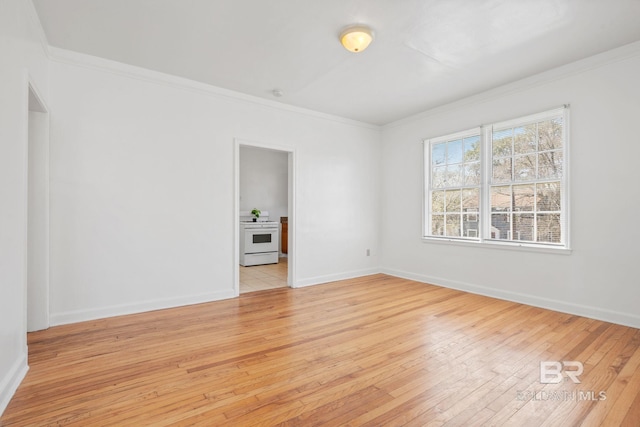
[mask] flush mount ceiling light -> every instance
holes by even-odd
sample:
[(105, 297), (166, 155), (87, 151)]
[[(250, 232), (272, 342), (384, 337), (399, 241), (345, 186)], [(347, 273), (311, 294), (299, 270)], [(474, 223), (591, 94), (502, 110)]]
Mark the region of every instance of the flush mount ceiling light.
[(373, 39), (373, 33), (369, 27), (362, 25), (353, 25), (344, 29), (340, 35), (341, 44), (348, 50), (356, 53), (361, 52), (367, 48)]

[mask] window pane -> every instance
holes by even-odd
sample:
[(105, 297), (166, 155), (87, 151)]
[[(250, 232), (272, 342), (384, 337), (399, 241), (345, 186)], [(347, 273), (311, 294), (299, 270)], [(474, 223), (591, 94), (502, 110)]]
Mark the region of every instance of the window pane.
[(495, 212), (503, 211), (507, 212), (511, 210), (512, 197), (511, 192), (511, 186), (503, 186), (499, 187), (491, 187), (491, 210)]
[(477, 212), (479, 207), (479, 191), (478, 187), (473, 189), (466, 189), (462, 190), (462, 211), (470, 211)]
[(451, 141), (447, 143), (447, 163), (450, 164), (461, 163), (463, 155), (462, 148), (462, 140), (454, 140), (456, 141)]
[(479, 223), (476, 221), (470, 221), (472, 222), (466, 220), (467, 215), (464, 215), (463, 220), (463, 237), (476, 238), (480, 237), (479, 236), (479, 232), (478, 227)]
[(454, 190), (452, 191), (447, 191), (445, 195), (446, 203), (446, 212), (461, 212), (461, 190)]
[(480, 185), (480, 162), (473, 162), (475, 163), (464, 164), (464, 185)]
[(444, 202), (445, 192), (443, 191), (434, 191), (432, 192), (431, 203), (431, 211), (434, 212), (444, 212)]
[(541, 179), (558, 178), (562, 177), (562, 165), (563, 157), (561, 151), (552, 151), (550, 152), (544, 152), (538, 154), (539, 169), (539, 178)]
[(497, 131), (493, 133), (492, 150), (492, 157), (503, 157), (512, 155), (512, 137), (513, 129), (507, 129), (505, 130)]
[(472, 162), (480, 160), (480, 136), (472, 136), (474, 137), (465, 138), (463, 147), (464, 151), (464, 162)]
[(536, 154), (520, 156), (514, 158), (514, 180), (519, 181), (525, 181), (534, 180), (536, 177)]
[(536, 125), (535, 124), (514, 128), (514, 154), (525, 154), (535, 152), (537, 148), (536, 145)]
[(494, 183), (502, 183), (511, 182), (512, 176), (511, 170), (511, 166), (512, 158), (506, 158), (505, 159), (493, 160), (492, 181)]
[(432, 215), (431, 234), (431, 235), (440, 236), (444, 235), (444, 215)]
[(460, 224), (461, 220), (460, 218), (460, 214), (446, 214), (446, 231), (445, 235), (452, 237), (461, 237), (461, 228)]
[(560, 243), (561, 241), (561, 229), (560, 214), (537, 214), (537, 241), (541, 242)]
[(468, 237), (478, 237), (469, 235), (466, 231), (468, 229), (478, 230), (479, 214), (479, 204), (480, 190), (476, 188), (477, 189), (466, 189), (462, 191), (462, 201), (463, 221), (464, 235)]
[(558, 182), (542, 183), (537, 183), (537, 211), (561, 211), (561, 186), (559, 180)]
[(534, 214), (530, 213), (525, 214), (521, 214), (515, 213), (513, 219), (513, 226), (514, 234), (512, 240), (527, 241), (533, 241), (534, 221)]
[(509, 214), (491, 214), (491, 233), (490, 238), (495, 239), (505, 240), (510, 238), (511, 223), (509, 222), (510, 216)]
[(441, 143), (437, 144), (433, 144), (432, 147), (432, 164), (435, 165), (441, 165), (445, 164), (445, 159), (446, 144), (444, 143)]
[(478, 223), (479, 221), (479, 214), (477, 211), (469, 210), (463, 214), (463, 222), (468, 223)]
[(563, 119), (559, 117), (551, 120), (538, 123), (539, 145), (538, 151), (553, 150), (564, 148), (562, 146), (562, 135)]
[(432, 179), (432, 188), (443, 188), (445, 187), (446, 179), (446, 166), (439, 166), (441, 167), (437, 167), (433, 168)]
[(457, 187), (463, 184), (462, 177), (463, 165), (452, 165), (454, 166), (449, 165), (447, 168), (446, 182), (445, 183), (446, 187)]
[(518, 185), (513, 187), (513, 191), (514, 211), (534, 211), (535, 205), (535, 185)]

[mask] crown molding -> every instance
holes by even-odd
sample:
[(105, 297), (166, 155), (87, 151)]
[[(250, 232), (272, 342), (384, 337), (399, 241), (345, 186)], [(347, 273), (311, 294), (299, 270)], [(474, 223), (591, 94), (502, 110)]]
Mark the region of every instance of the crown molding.
[(405, 125), (463, 107), (485, 102), (514, 93), (519, 92), (560, 80), (602, 67), (611, 64), (640, 56), (640, 40), (602, 53), (598, 54), (518, 80), (489, 90), (418, 113), (382, 126), (383, 130)]
[(308, 117), (336, 122), (343, 124), (376, 131), (382, 131), (380, 126), (306, 109), (277, 102), (192, 80), (103, 58), (51, 46), (49, 47), (50, 59), (55, 62), (73, 65), (103, 72), (107, 72), (126, 77), (160, 85), (198, 93), (204, 95), (257, 105), (273, 109), (302, 115)]

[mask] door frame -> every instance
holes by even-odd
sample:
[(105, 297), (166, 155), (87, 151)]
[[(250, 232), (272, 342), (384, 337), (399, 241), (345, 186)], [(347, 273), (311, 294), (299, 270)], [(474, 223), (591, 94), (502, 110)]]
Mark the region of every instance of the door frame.
[(288, 213), (288, 266), (287, 283), (289, 287), (293, 288), (297, 287), (296, 268), (296, 195), (296, 169), (297, 161), (295, 148), (290, 146), (255, 141), (239, 138), (234, 138), (234, 191), (233, 218), (234, 230), (233, 234), (234, 238), (233, 247), (233, 277), (234, 295), (239, 297), (239, 229), (240, 223), (239, 217), (240, 211), (239, 207), (240, 189), (240, 147), (242, 146), (266, 149), (288, 153), (288, 205), (287, 209)]

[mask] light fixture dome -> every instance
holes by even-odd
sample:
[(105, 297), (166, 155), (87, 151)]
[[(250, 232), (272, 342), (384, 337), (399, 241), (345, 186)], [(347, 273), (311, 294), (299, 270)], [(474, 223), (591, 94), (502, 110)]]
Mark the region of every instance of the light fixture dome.
[(348, 27), (342, 31), (340, 38), (341, 44), (348, 50), (356, 53), (361, 52), (367, 48), (373, 39), (373, 33), (369, 27), (362, 25), (354, 25)]

